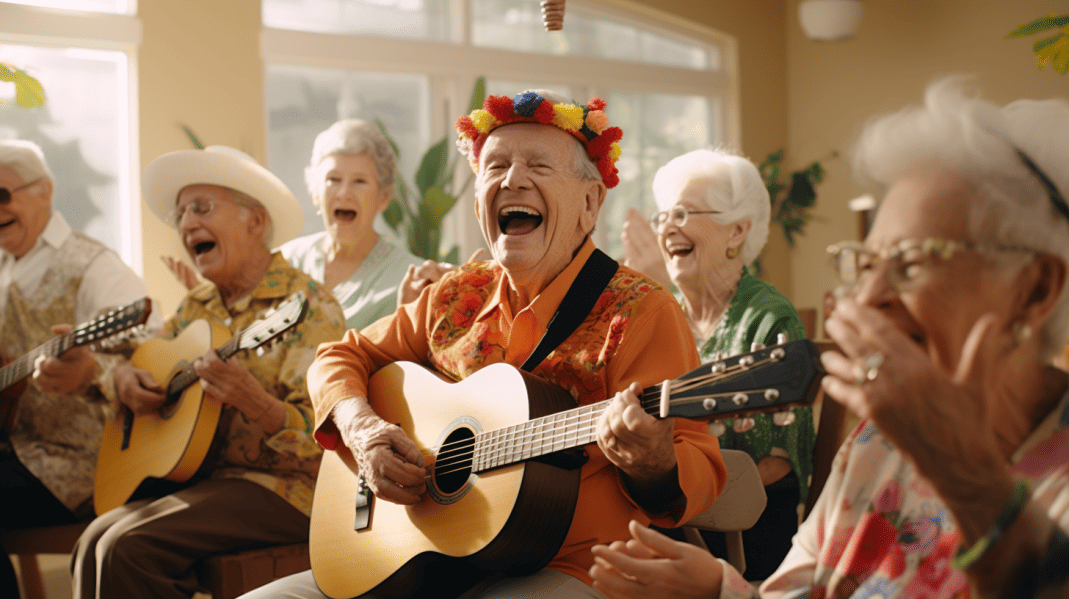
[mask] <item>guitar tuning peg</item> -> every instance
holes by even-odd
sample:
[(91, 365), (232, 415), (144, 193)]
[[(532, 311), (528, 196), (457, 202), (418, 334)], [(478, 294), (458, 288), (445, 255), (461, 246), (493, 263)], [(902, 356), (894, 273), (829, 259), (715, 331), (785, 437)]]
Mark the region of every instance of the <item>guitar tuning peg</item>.
[(740, 433), (744, 433), (752, 429), (756, 424), (754, 418), (750, 417), (742, 417), (738, 418), (735, 418), (732, 427), (735, 432)]
[(762, 350), (766, 348), (765, 344), (758, 342), (752, 342), (750, 351), (752, 352), (756, 352)]
[(256, 350), (256, 355), (259, 356), (263, 356), (265, 352), (264, 347), (262, 344), (261, 346), (257, 347)]
[(774, 425), (781, 426), (787, 426), (791, 424), (795, 421), (796, 417), (795, 413), (791, 411), (785, 411), (774, 413), (772, 417)]
[(709, 423), (708, 428), (708, 432), (712, 435), (718, 437), (722, 436), (726, 431), (726, 425), (719, 421)]
[(778, 333), (777, 338), (776, 345), (782, 345), (787, 343), (789, 339), (787, 333)]

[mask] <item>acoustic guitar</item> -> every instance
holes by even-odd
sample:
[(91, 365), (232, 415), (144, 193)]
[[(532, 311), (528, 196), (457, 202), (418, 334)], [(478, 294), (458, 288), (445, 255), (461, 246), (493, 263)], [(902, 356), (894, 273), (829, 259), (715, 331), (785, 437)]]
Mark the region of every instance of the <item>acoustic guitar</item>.
[(89, 322), (77, 325), (71, 332), (53, 338), (0, 368), (0, 431), (6, 431), (14, 415), (17, 400), (25, 390), (25, 378), (33, 373), (35, 361), (40, 357), (57, 357), (74, 347), (87, 346), (94, 350), (110, 347), (142, 329), (151, 312), (151, 299), (146, 297), (111, 311)]
[[(315, 492), (310, 531), (310, 559), (315, 582), (327, 596), (338, 599), (367, 595), (374, 598), (456, 597), (490, 573), (509, 576), (529, 575), (545, 566), (559, 550), (569, 529), (579, 490), (582, 445), (596, 442), (596, 426), (609, 401), (578, 407), (566, 390), (506, 364), (489, 365), (458, 383), (447, 382), (417, 364), (398, 362), (377, 371), (369, 381), (368, 400), (379, 416), (401, 427), (425, 455), (434, 456), (426, 497), (412, 507), (376, 500), (361, 479), (353, 455), (343, 447), (324, 454)], [(779, 410), (813, 401), (823, 372), (813, 342), (801, 339), (702, 366), (674, 380), (642, 390), (641, 402), (646, 412), (659, 418), (676, 417), (711, 420)]]
[(229, 330), (219, 324), (202, 319), (192, 322), (172, 340), (152, 339), (140, 344), (129, 361), (133, 366), (146, 370), (165, 387), (166, 400), (158, 412), (138, 416), (124, 406), (116, 416), (105, 420), (95, 479), (94, 500), (96, 513), (100, 515), (129, 501), (142, 483), (150, 479), (161, 479), (179, 483), (188, 481), (203, 462), (214, 438), (222, 409), (222, 402), (205, 396), (192, 363), (212, 347), (224, 361), (241, 350), (258, 349), (283, 335), (302, 320), (308, 307), (305, 295), (299, 291), (274, 310), (231, 337)]

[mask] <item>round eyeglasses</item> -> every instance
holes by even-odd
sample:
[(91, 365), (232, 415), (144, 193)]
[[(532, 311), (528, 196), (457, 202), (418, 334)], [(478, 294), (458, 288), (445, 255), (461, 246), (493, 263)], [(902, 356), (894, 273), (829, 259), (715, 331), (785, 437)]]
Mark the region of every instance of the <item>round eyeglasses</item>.
[(926, 280), (931, 271), (929, 267), (933, 260), (945, 261), (962, 252), (972, 252), (988, 254), (1001, 253), (1036, 253), (1035, 250), (1017, 247), (957, 241), (933, 238), (919, 239), (906, 239), (876, 252), (867, 248), (861, 242), (845, 241), (829, 246), (827, 250), (841, 282), (852, 293), (875, 277), (881, 263), (885, 264), (889, 282), (899, 293), (915, 288)]
[(661, 211), (656, 213), (650, 217), (649, 221), (654, 230), (658, 230), (663, 225), (670, 223), (678, 227), (684, 226), (688, 220), (689, 215), (694, 214), (716, 214), (720, 212), (710, 210), (706, 211), (690, 210), (681, 205), (676, 205), (667, 211)]
[(213, 200), (195, 200), (190, 202), (183, 207), (177, 207), (168, 214), (168, 223), (177, 228), (180, 226), (184, 217), (187, 212), (191, 212), (199, 216), (204, 216), (213, 210), (216, 205)]
[(0, 187), (0, 205), (6, 205), (10, 203), (15, 193), (19, 192), (32, 186), (40, 181), (40, 179), (38, 179), (14, 188)]

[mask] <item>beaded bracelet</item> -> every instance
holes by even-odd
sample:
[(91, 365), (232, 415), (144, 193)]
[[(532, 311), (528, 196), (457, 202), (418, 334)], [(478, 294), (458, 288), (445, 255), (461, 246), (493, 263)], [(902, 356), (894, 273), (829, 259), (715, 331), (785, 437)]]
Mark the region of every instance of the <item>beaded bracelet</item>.
[(1030, 495), (1031, 486), (1027, 480), (1019, 480), (1015, 485), (1011, 497), (999, 517), (988, 532), (980, 538), (969, 548), (960, 548), (953, 559), (953, 563), (956, 568), (963, 571), (981, 557), (989, 547), (995, 544), (1020, 514)]

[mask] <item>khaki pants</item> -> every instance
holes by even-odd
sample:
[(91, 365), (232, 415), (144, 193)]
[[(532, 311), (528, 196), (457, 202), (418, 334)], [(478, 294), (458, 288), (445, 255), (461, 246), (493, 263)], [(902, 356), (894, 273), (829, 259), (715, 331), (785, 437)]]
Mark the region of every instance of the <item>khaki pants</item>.
[(198, 561), (215, 554), (228, 553), (272, 545), (307, 542), (309, 518), (270, 490), (251, 482), (242, 480), (206, 480), (160, 499), (137, 501), (115, 509), (95, 519), (77, 542), (72, 558), (73, 595), (75, 599), (104, 599), (138, 597), (162, 599), (190, 598), (198, 589), (194, 567)]

